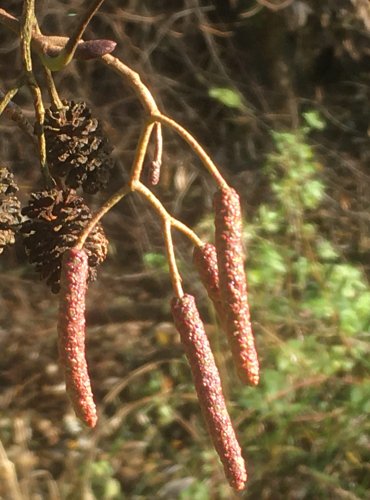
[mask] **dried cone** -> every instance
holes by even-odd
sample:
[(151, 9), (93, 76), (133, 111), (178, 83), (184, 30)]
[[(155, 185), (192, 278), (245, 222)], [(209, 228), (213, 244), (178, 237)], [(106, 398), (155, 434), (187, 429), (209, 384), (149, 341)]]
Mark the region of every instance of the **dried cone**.
[(257, 386), (259, 380), (259, 365), (250, 319), (250, 315), (247, 296), (247, 288), (244, 267), (244, 261), (241, 235), (242, 231), (242, 221), (239, 197), (234, 189), (220, 189), (214, 196), (216, 246), (220, 288), (224, 317), (224, 324), (235, 363), (241, 380)]
[(213, 303), (217, 314), (222, 324), (224, 321), (224, 315), (219, 284), (219, 274), (218, 269), (216, 247), (212, 244), (208, 243), (194, 248), (193, 257), (193, 261), (202, 283), (207, 291), (209, 297)]
[(203, 414), (207, 424), (214, 446), (223, 464), (226, 476), (231, 486), (237, 490), (244, 489), (247, 478), (247, 474), (244, 460), (241, 454), (241, 449), (236, 437), (225, 403), (219, 374), (204, 327), (196, 307), (194, 296), (185, 294), (182, 298), (174, 298), (171, 304), (173, 317), (176, 327), (180, 334), (191, 369), (195, 387)]
[(97, 420), (97, 416), (85, 356), (85, 299), (87, 287), (88, 269), (88, 254), (83, 250), (78, 250), (74, 248), (65, 252), (62, 261), (61, 286), (58, 325), (58, 346), (60, 361), (64, 369), (67, 393), (69, 396), (77, 416), (90, 427), (95, 427)]
[(12, 173), (5, 167), (0, 167), (0, 254), (2, 253), (5, 247), (14, 243), (15, 239), (15, 234), (19, 227), (21, 220), (20, 202), (15, 194), (19, 190), (16, 184)]
[[(77, 196), (73, 190), (64, 191), (52, 190), (37, 192), (32, 194), (28, 204), (21, 212), (28, 218), (22, 225), (21, 230), (24, 236), (25, 249), (31, 263), (34, 263), (41, 276), (56, 294), (60, 288), (60, 278), (62, 257), (65, 251), (73, 247), (82, 231), (91, 218), (91, 212), (82, 198)], [(96, 279), (96, 267), (106, 259), (108, 244), (102, 226), (98, 223), (90, 234), (85, 243), (85, 249), (88, 256), (89, 271), (88, 276), (90, 282)]]
[(107, 187), (113, 164), (110, 157), (111, 149), (106, 138), (102, 134), (102, 129), (97, 119), (93, 118), (85, 102), (63, 101), (64, 109), (58, 109), (54, 106), (46, 110), (44, 127), (47, 150), (47, 157), (51, 174), (56, 178), (64, 178), (65, 183), (68, 187), (75, 188), (82, 186), (85, 192), (93, 194)]

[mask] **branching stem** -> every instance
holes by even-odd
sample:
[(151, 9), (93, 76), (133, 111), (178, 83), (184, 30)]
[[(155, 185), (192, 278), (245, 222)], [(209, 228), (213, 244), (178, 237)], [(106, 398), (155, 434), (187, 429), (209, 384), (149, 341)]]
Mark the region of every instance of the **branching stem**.
[(166, 125), (174, 130), (188, 143), (191, 148), (200, 159), (217, 184), (221, 188), (227, 188), (229, 187), (226, 181), (222, 176), (219, 170), (206, 152), (203, 148), (193, 136), (183, 127), (174, 120), (164, 114), (160, 114), (155, 116), (156, 120), (164, 125)]
[(72, 35), (69, 39), (63, 50), (65, 60), (64, 61), (64, 65), (68, 64), (72, 59), (74, 55), (79, 42), (80, 42), (85, 31), (92, 18), (98, 10), (104, 1), (105, 0), (94, 0), (91, 5), (83, 15), (80, 21), (76, 27)]
[(49, 186), (54, 185), (48, 169), (46, 159), (46, 142), (43, 128), (45, 112), (42, 97), (41, 91), (34, 76), (32, 68), (31, 43), (32, 39), (33, 28), (35, 24), (35, 15), (34, 10), (35, 4), (34, 0), (25, 0), (20, 29), (22, 61), (29, 88), (33, 97), (35, 113), (37, 122), (36, 130), (38, 139), (39, 151), (39, 155), (41, 170), (46, 185)]

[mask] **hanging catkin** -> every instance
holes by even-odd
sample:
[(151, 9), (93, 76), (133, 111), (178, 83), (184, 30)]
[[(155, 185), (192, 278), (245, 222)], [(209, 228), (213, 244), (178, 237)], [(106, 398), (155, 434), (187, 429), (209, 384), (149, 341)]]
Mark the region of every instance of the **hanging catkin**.
[(244, 489), (247, 478), (247, 474), (244, 460), (241, 454), (241, 449), (236, 437), (225, 403), (219, 374), (203, 324), (198, 312), (193, 296), (186, 294), (181, 298), (174, 298), (171, 304), (175, 325), (180, 334), (191, 369), (195, 387), (202, 411), (208, 427), (214, 446), (223, 464), (226, 476), (231, 486), (237, 490)]
[(259, 365), (251, 325), (247, 294), (247, 288), (245, 275), (242, 242), (242, 221), (239, 197), (235, 190), (230, 189), (221, 189), (217, 191), (214, 198), (215, 220), (215, 235), (219, 276), (219, 283), (224, 315), (224, 324), (232, 354), (241, 380), (257, 386), (259, 379)]
[(224, 315), (219, 284), (219, 276), (216, 249), (214, 245), (210, 243), (203, 244), (205, 245), (195, 247), (193, 253), (193, 262), (198, 272), (200, 279), (206, 290), (215, 308), (217, 314), (221, 323), (224, 323)]
[(67, 392), (77, 416), (90, 427), (95, 427), (97, 420), (96, 408), (94, 403), (85, 355), (85, 301), (88, 273), (88, 257), (86, 251), (73, 248), (66, 251), (62, 260), (61, 284), (58, 326), (58, 344), (60, 361), (64, 369)]

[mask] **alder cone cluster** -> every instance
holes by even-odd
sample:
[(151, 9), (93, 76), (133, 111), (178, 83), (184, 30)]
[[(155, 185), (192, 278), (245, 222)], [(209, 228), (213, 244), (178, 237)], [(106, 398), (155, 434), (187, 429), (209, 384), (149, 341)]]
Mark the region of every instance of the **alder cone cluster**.
[[(91, 214), (90, 210), (81, 197), (77, 196), (74, 190), (62, 190), (53, 189), (32, 193), (28, 204), (22, 211), (23, 215), (27, 218), (20, 229), (24, 237), (25, 248), (30, 262), (36, 265), (37, 270), (54, 293), (58, 293), (60, 288), (60, 280), (62, 257), (65, 251), (73, 247), (82, 231), (91, 219)], [(88, 256), (89, 271), (88, 276), (89, 281), (96, 280), (96, 267), (105, 260), (108, 248), (108, 242), (101, 225), (97, 224), (88, 237), (85, 244), (85, 249)]]
[(112, 150), (102, 132), (102, 128), (98, 120), (93, 117), (85, 102), (63, 101), (64, 106), (61, 110), (53, 106), (46, 110), (45, 115), (44, 129), (46, 142), (48, 166), (53, 177), (64, 180), (66, 186), (76, 189), (81, 186), (86, 193), (94, 194), (106, 188), (109, 180), (113, 164), (110, 154)]
[(15, 241), (15, 235), (18, 229), (22, 219), (20, 202), (15, 194), (18, 190), (18, 186), (15, 182), (13, 174), (5, 167), (0, 167), (0, 254), (2, 253), (5, 247), (14, 243)]

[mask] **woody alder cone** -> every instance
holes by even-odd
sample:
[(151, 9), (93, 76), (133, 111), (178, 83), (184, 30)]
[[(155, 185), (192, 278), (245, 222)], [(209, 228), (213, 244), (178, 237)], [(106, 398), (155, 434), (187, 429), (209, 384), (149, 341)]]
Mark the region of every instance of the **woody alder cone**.
[(51, 174), (56, 178), (63, 178), (66, 185), (72, 188), (82, 187), (85, 192), (93, 194), (103, 189), (107, 186), (113, 164), (110, 157), (111, 149), (106, 138), (102, 134), (102, 129), (97, 119), (93, 118), (85, 102), (63, 101), (64, 108), (58, 110), (55, 106), (51, 106), (45, 113), (44, 127), (47, 150), (47, 158)]
[[(80, 234), (91, 218), (91, 212), (82, 198), (76, 195), (75, 191), (71, 190), (60, 191), (56, 189), (32, 193), (28, 205), (21, 211), (28, 219), (22, 225), (21, 231), (24, 236), (25, 249), (31, 263), (34, 263), (41, 276), (51, 288), (54, 293), (58, 292), (60, 288), (61, 263), (64, 252), (74, 246)], [(97, 224), (87, 239), (84, 247), (88, 256), (89, 271), (88, 276), (90, 282), (96, 279), (96, 267), (106, 259), (108, 243), (101, 225)]]
[(15, 195), (18, 189), (12, 174), (6, 167), (0, 167), (0, 253), (2, 253), (5, 247), (14, 243), (15, 239), (15, 234), (21, 221), (20, 204), (19, 200)]

